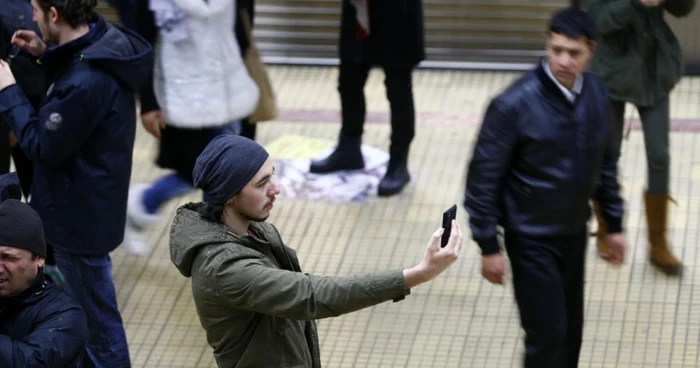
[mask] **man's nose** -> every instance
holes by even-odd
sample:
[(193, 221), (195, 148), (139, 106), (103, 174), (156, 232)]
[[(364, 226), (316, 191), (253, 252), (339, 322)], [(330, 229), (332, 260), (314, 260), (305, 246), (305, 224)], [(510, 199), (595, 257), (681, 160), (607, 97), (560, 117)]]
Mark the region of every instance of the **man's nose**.
[(281, 191), (279, 187), (275, 181), (273, 181), (269, 192), (271, 197), (276, 195), (280, 193)]

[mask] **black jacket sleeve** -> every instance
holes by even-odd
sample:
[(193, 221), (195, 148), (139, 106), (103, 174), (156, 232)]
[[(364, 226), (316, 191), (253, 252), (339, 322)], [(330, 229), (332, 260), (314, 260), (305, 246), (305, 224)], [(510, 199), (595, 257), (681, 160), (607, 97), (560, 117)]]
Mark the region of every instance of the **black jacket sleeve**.
[[(134, 8), (136, 27), (135, 31), (153, 46), (155, 51), (155, 44), (157, 40), (158, 32), (153, 12), (149, 8), (149, 0), (136, 0)], [(160, 107), (155, 96), (152, 71), (151, 73), (143, 84), (139, 92), (141, 107), (141, 114), (160, 109)], [(155, 62), (155, 58), (151, 59)], [(154, 70), (152, 66), (151, 71)]]
[(612, 143), (612, 126), (608, 124), (610, 128), (606, 138), (606, 143), (603, 160), (601, 165), (599, 186), (593, 198), (602, 205), (602, 214), (606, 223), (606, 229), (608, 233), (619, 233), (623, 231), (622, 226), (622, 220), (624, 212), (624, 202), (620, 194), (620, 186), (617, 177), (617, 158), (614, 153)]
[(234, 27), (236, 39), (238, 43), (240, 51), (242, 57), (245, 57), (246, 53), (250, 46), (250, 41), (247, 36), (245, 30), (242, 20), (243, 12), (244, 11), (248, 14), (250, 26), (253, 27), (254, 15), (254, 0), (240, 0), (236, 2), (237, 7), (236, 14), (237, 14), (236, 18), (235, 27)]
[(83, 353), (88, 338), (86, 317), (81, 309), (73, 305), (63, 306), (61, 311), (54, 310), (44, 315), (36, 324), (31, 334), (21, 339), (14, 340), (7, 336), (0, 334), (0, 367), (65, 367), (75, 362), (78, 357)]
[(473, 239), (478, 243), (483, 255), (496, 253), (501, 251), (497, 240), (497, 227), (501, 216), (500, 211), (500, 201), (506, 176), (509, 168), (517, 140), (517, 132), (514, 125), (514, 120), (508, 117), (496, 101), (492, 101), (487, 110), (474, 150), (468, 170), (466, 185), (464, 206), (470, 216), (470, 225)]

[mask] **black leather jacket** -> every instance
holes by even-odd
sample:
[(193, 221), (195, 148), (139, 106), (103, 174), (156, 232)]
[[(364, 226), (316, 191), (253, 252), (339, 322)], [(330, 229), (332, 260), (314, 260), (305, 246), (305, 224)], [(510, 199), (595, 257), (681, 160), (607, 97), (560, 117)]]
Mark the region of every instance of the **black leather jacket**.
[(533, 236), (550, 236), (567, 235), (583, 230), (591, 214), (589, 200), (593, 197), (601, 203), (610, 233), (620, 232), (623, 213), (623, 201), (619, 194), (617, 178), (616, 158), (608, 148), (611, 135), (611, 127), (608, 115), (608, 90), (598, 78), (586, 73), (581, 93), (572, 105), (540, 65), (536, 70), (527, 73), (491, 102), (487, 110), (469, 167), (464, 204), (470, 216), (470, 225), (473, 237), (485, 255), (500, 251), (497, 239), (497, 226), (501, 225), (506, 231)]

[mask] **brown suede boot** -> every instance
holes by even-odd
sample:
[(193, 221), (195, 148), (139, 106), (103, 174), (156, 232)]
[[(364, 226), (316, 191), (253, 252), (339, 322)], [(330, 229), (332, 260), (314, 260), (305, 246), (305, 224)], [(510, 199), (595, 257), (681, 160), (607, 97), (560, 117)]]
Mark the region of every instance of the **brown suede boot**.
[(608, 250), (607, 244), (605, 241), (605, 237), (607, 233), (606, 225), (602, 215), (602, 210), (600, 205), (598, 201), (593, 201), (593, 209), (597, 220), (598, 228), (597, 232), (595, 234), (597, 239), (597, 243), (598, 255), (602, 258), (606, 260), (610, 258), (607, 256)]
[(667, 195), (657, 195), (645, 193), (645, 203), (649, 242), (650, 242), (649, 255), (650, 262), (655, 266), (668, 275), (679, 275), (683, 267), (681, 263), (670, 251), (666, 236), (667, 222), (668, 202), (672, 199)]

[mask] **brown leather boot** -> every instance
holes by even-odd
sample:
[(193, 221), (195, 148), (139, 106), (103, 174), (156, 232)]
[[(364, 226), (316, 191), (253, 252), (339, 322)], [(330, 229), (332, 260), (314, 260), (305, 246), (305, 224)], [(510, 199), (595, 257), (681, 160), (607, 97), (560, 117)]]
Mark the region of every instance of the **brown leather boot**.
[(601, 206), (598, 201), (593, 201), (593, 205), (594, 213), (596, 217), (598, 225), (598, 229), (596, 233), (598, 254), (600, 257), (606, 260), (609, 259), (607, 243), (605, 241), (605, 237), (607, 234), (607, 230), (606, 225), (604, 219), (602, 215), (602, 210)]
[(650, 242), (649, 255), (650, 262), (655, 266), (668, 275), (679, 275), (683, 267), (681, 263), (670, 251), (666, 236), (667, 222), (668, 202), (672, 199), (667, 195), (657, 195), (645, 193), (645, 203), (649, 242)]

